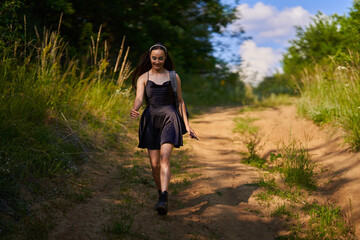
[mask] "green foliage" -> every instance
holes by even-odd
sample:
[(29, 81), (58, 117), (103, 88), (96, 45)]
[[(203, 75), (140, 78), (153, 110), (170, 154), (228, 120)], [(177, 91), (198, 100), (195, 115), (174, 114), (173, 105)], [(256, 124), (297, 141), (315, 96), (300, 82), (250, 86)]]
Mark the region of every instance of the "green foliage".
[(283, 63), (283, 69), (286, 74), (298, 77), (304, 67), (311, 66), (315, 63), (320, 62), (328, 63), (329, 61), (328, 56), (335, 56), (339, 51), (341, 52), (342, 43), (346, 37), (339, 29), (339, 19), (337, 15), (326, 16), (320, 13), (315, 16), (312, 23), (307, 27), (302, 28), (297, 26), (297, 34), (295, 39), (290, 41), (291, 45), (284, 56), (282, 63)]
[(291, 45), (287, 50), (282, 61), (285, 74), (289, 76), (295, 76), (296, 80), (300, 79), (303, 69), (306, 67), (310, 74), (312, 69), (314, 69), (314, 64), (328, 65), (332, 59), (343, 65), (351, 64), (352, 60), (351, 52), (352, 53), (360, 51), (360, 44), (358, 40), (360, 36), (360, 23), (359, 19), (360, 13), (360, 4), (357, 0), (352, 3), (353, 5), (348, 15), (344, 16), (339, 16), (335, 14), (330, 16), (326, 16), (321, 13), (317, 14), (310, 25), (303, 28), (297, 26), (297, 33), (296, 38), (290, 41)]
[[(20, 193), (20, 187), (25, 186), (32, 194), (49, 195), (59, 194), (63, 186), (53, 187), (47, 186), (55, 183), (57, 178), (66, 178), (77, 171), (77, 166), (85, 162), (90, 151), (95, 151), (110, 147), (115, 147), (121, 150), (122, 140), (126, 133), (126, 126), (129, 126), (128, 112), (132, 103), (129, 89), (121, 88), (122, 81), (129, 75), (129, 65), (125, 64), (125, 70), (120, 73), (109, 68), (106, 53), (100, 53), (106, 58), (88, 60), (96, 64), (86, 68), (82, 67), (89, 61), (82, 62), (76, 59), (69, 60), (65, 57), (66, 45), (57, 33), (51, 33), (46, 31), (42, 40), (34, 41), (30, 44), (25, 44), (26, 48), (14, 55), (16, 48), (12, 48), (13, 43), (0, 51), (0, 72), (2, 76), (0, 83), (0, 199), (5, 202), (13, 216), (20, 219), (28, 214), (26, 203)], [(84, 189), (75, 198), (82, 202), (92, 193)], [(11, 225), (7, 225), (1, 221), (0, 225), (3, 235), (11, 232)]]
[(9, 42), (13, 42), (17, 40), (22, 34), (20, 31), (22, 30), (22, 26), (19, 22), (19, 17), (22, 17), (17, 14), (17, 9), (24, 5), (23, 4), (22, 1), (18, 0), (4, 0), (0, 5), (0, 52)]
[[(56, 0), (14, 1), (6, 0), (8, 14), (4, 15), (4, 26), (10, 26), (5, 21), (12, 21), (13, 28), (4, 27), (5, 30), (14, 35), (12, 39), (21, 39), (27, 41), (43, 34), (43, 26), (54, 29), (59, 29), (65, 41), (70, 42), (66, 52), (72, 57), (88, 53), (88, 49), (99, 37), (101, 42), (105, 42), (113, 49), (121, 48), (123, 36), (118, 33), (125, 34), (131, 50), (128, 57), (131, 62), (136, 63), (141, 55), (148, 50), (150, 46), (157, 42), (161, 42), (167, 46), (170, 55), (174, 61), (177, 71), (182, 78), (185, 100), (194, 104), (212, 105), (232, 102), (243, 103), (244, 91), (244, 85), (239, 79), (238, 74), (231, 72), (224, 62), (218, 60), (212, 55), (213, 47), (210, 41), (212, 34), (221, 34), (221, 28), (226, 26), (236, 18), (233, 8), (223, 4), (219, 0), (173, 1), (134, 1), (130, 0), (104, 1), (89, 1)], [(116, 60), (116, 50), (108, 53), (112, 65)], [(96, 36), (100, 26), (102, 30), (100, 36)], [(99, 46), (99, 50), (106, 50), (105, 46)], [(17, 31), (25, 26), (24, 32)], [(24, 21), (24, 14), (26, 18), (26, 25)], [(0, 48), (2, 39), (0, 35)]]
[(233, 103), (241, 104), (245, 104), (246, 94), (245, 84), (241, 80), (238, 74), (230, 72), (230, 69), (223, 63), (213, 68), (208, 72), (204, 74), (200, 74), (186, 73), (180, 75), (182, 79), (182, 87), (183, 91), (184, 99), (188, 102), (195, 105), (217, 105)]
[(271, 95), (258, 101), (259, 100), (254, 101), (254, 103), (250, 105), (251, 107), (256, 108), (274, 108), (280, 106), (286, 106), (291, 105), (295, 102), (297, 101), (296, 97), (288, 96), (290, 95), (284, 94), (276, 95), (272, 93)]
[(321, 14), (317, 15), (310, 26), (297, 29), (297, 37), (291, 41), (291, 45), (284, 56), (283, 65), (285, 74), (292, 75), (297, 81), (300, 88), (301, 95), (301, 99), (298, 103), (298, 107), (300, 114), (308, 117), (320, 125), (330, 123), (336, 126), (340, 126), (344, 134), (345, 139), (355, 151), (360, 150), (360, 120), (358, 107), (360, 106), (359, 97), (360, 86), (359, 83), (359, 73), (358, 68), (360, 61), (358, 54), (360, 50), (360, 44), (358, 40), (360, 37), (360, 2), (356, 0), (353, 4), (348, 15), (344, 16), (333, 15), (328, 17)]
[[(360, 103), (359, 95), (360, 91), (360, 86), (359, 81), (360, 77), (357, 67), (347, 66), (349, 67), (338, 66), (335, 63), (327, 66), (317, 66), (311, 75), (306, 75), (302, 78), (303, 86), (301, 97), (298, 103), (298, 108), (300, 114), (309, 118), (319, 124), (323, 124), (330, 123), (338, 127), (340, 126), (344, 132), (344, 138), (354, 150), (358, 151), (360, 148), (360, 113), (359, 109)], [(353, 64), (356, 65), (359, 61), (357, 56), (353, 56)]]
[(270, 77), (265, 77), (263, 81), (256, 87), (254, 89), (254, 93), (260, 97), (261, 99), (265, 99), (271, 96), (272, 95), (279, 95), (283, 94), (296, 95), (297, 93), (297, 88), (296, 83), (292, 80), (290, 76), (285, 74), (284, 74), (277, 73)]
[[(44, 27), (57, 29), (61, 13), (63, 13), (61, 29), (62, 36), (70, 43), (69, 53), (73, 55), (81, 53), (86, 53), (92, 37), (96, 38), (97, 29), (102, 25), (103, 29), (101, 40), (106, 41), (114, 49), (120, 48), (122, 40), (121, 34), (125, 34), (132, 50), (129, 57), (132, 62), (136, 62), (142, 53), (148, 50), (150, 46), (157, 42), (162, 42), (168, 47), (171, 56), (175, 57), (175, 62), (179, 72), (183, 73), (188, 72), (204, 74), (214, 68), (217, 61), (212, 55), (211, 34), (221, 32), (221, 28), (226, 26), (236, 17), (233, 9), (217, 0), (203, 1), (205, 0), (159, 1), (152, 0), (148, 1), (119, 0), (89, 1), (82, 0), (78, 1), (68, 0), (35, 0), (31, 1), (24, 1), (24, 5), (18, 10), (18, 21), (22, 23), (23, 14), (27, 16), (29, 29), (27, 34), (35, 36), (34, 25), (40, 30)], [(116, 54), (110, 54), (112, 59), (116, 60)]]

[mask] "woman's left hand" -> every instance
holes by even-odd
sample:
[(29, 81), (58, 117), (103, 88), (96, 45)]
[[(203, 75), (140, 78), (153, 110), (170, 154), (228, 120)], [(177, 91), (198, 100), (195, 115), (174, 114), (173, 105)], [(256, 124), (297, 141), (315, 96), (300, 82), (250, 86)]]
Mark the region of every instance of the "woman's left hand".
[(190, 139), (191, 138), (196, 138), (194, 139), (199, 140), (197, 135), (194, 130), (190, 127), (189, 127), (188, 131)]

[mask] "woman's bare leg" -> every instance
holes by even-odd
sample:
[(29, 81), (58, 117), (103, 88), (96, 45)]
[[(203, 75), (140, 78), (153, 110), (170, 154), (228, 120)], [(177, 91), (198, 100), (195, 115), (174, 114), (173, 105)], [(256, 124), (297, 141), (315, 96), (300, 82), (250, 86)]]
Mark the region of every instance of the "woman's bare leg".
[(148, 152), (152, 169), (152, 174), (156, 185), (158, 190), (161, 190), (160, 172), (160, 150), (148, 150)]
[(168, 191), (168, 189), (171, 175), (170, 168), (170, 157), (172, 152), (173, 146), (173, 144), (167, 143), (161, 145), (160, 154), (160, 172), (161, 192)]

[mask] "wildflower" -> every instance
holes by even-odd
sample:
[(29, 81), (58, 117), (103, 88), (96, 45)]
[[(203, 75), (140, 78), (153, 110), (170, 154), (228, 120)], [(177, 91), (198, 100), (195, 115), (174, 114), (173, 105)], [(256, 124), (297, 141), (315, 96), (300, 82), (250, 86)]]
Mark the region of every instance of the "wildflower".
[(120, 89), (117, 89), (116, 92), (116, 94), (120, 94), (121, 93)]
[(337, 69), (341, 71), (342, 70), (346, 70), (347, 68), (343, 66), (338, 66)]

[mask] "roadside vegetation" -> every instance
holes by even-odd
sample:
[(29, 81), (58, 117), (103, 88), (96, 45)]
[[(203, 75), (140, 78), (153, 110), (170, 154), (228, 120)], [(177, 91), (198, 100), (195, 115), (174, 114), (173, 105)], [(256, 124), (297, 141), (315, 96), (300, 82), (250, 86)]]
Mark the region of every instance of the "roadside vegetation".
[(308, 118), (320, 125), (331, 125), (340, 131), (350, 148), (356, 151), (360, 151), (360, 113), (359, 109), (360, 105), (359, 65), (360, 61), (359, 53), (360, 47), (358, 43), (360, 22), (358, 21), (360, 13), (360, 1), (353, 1), (353, 5), (347, 14), (342, 16), (336, 15), (327, 16), (321, 13), (317, 14), (312, 21), (309, 26), (296, 28), (297, 34), (295, 38), (290, 41), (290, 46), (284, 56), (282, 62), (284, 73), (275, 75), (265, 79), (255, 90), (265, 97), (272, 93), (293, 93), (301, 97), (297, 104), (300, 115)]
[(340, 127), (343, 136), (345, 140), (353, 150), (360, 151), (360, 82), (359, 71), (357, 65), (358, 60), (354, 59), (354, 62), (345, 67), (334, 63), (327, 66), (317, 66), (313, 73), (304, 75), (302, 79), (302, 93), (301, 98), (298, 103), (298, 110), (300, 114), (309, 118), (319, 125), (329, 124), (335, 127)]
[[(259, 168), (261, 176), (255, 184), (260, 187), (260, 192), (255, 197), (260, 205), (264, 205), (266, 211), (257, 213), (263, 216), (269, 216), (280, 219), (286, 227), (275, 239), (356, 239), (354, 226), (351, 221), (351, 209), (349, 214), (335, 204), (327, 203), (318, 198), (317, 185), (317, 175), (321, 170), (321, 166), (318, 166), (312, 161), (306, 145), (294, 138), (283, 144), (278, 148), (276, 152), (270, 153), (269, 157), (265, 159), (261, 156), (262, 143), (260, 133), (253, 130), (257, 128), (249, 121), (245, 121), (249, 124), (245, 126), (239, 119), (249, 119), (242, 114), (234, 120), (237, 123), (234, 131), (242, 134), (243, 141), (246, 151), (242, 153), (241, 162)], [(249, 211), (257, 211), (249, 209)]]
[[(126, 59), (127, 49), (121, 48), (116, 67), (109, 67), (107, 47), (102, 45), (103, 52), (99, 50), (100, 45), (98, 37), (91, 47), (91, 53), (82, 59), (66, 58), (67, 45), (56, 31), (52, 32), (45, 30), (42, 35), (30, 42), (13, 44), (0, 50), (0, 72), (2, 77), (0, 81), (0, 191), (1, 211), (6, 214), (0, 220), (1, 236), (31, 230), (28, 224), (34, 224), (33, 220), (26, 220), (33, 204), (62, 194), (74, 199), (87, 195), (85, 189), (79, 189), (78, 193), (71, 194), (66, 190), (67, 180), (81, 172), (81, 166), (88, 161), (93, 152), (103, 151), (109, 147), (123, 152), (122, 142), (131, 126), (126, 114), (132, 103), (129, 88), (123, 88), (123, 82), (131, 72), (130, 66)], [(18, 227), (25, 224), (24, 228)]]

